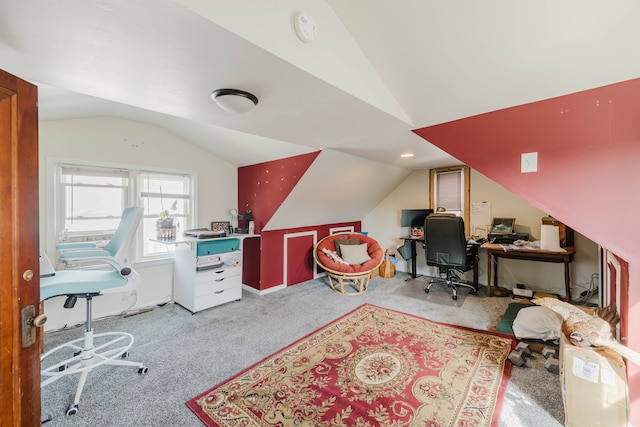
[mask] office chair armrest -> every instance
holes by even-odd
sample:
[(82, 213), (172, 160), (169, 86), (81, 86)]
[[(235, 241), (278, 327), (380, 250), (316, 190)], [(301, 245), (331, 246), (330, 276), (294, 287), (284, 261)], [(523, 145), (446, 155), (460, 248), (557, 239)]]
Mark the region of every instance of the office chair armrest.
[(97, 265), (100, 264), (107, 264), (115, 270), (120, 270), (126, 266), (120, 262), (109, 253), (105, 251), (96, 251), (93, 253), (89, 253), (89, 251), (85, 251), (84, 256), (79, 256), (77, 257), (68, 255), (74, 255), (74, 253), (70, 253), (65, 257), (61, 257), (61, 261), (63, 261), (68, 264), (89, 264), (89, 263)]
[(91, 261), (96, 258), (112, 257), (111, 253), (105, 250), (101, 249), (88, 249), (86, 250), (77, 250), (61, 252), (59, 255), (61, 260), (67, 262), (83, 262)]
[(60, 252), (73, 251), (80, 250), (93, 249), (97, 249), (97, 244), (94, 242), (76, 242), (74, 243), (62, 243), (56, 245), (56, 250)]

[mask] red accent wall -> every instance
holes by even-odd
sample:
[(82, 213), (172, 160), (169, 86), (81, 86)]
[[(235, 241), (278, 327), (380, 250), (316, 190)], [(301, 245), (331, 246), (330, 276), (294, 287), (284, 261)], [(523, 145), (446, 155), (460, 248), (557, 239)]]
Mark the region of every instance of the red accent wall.
[[(260, 281), (258, 290), (264, 290), (284, 284), (284, 238), (285, 234), (289, 234), (316, 230), (318, 240), (328, 235), (331, 228), (344, 227), (353, 227), (355, 231), (361, 231), (361, 223), (357, 222), (327, 224), (289, 229), (272, 230), (261, 232), (261, 250)], [(303, 270), (311, 269), (313, 265), (312, 248), (312, 243), (305, 247), (297, 246), (297, 252), (294, 257), (308, 260), (309, 264), (300, 268)], [(294, 279), (288, 277), (289, 285), (299, 283)]]
[(319, 154), (316, 152), (238, 168), (238, 214), (244, 214), (247, 209), (252, 209), (255, 223), (255, 233), (260, 233), (264, 226), (281, 205)]
[[(285, 263), (284, 256), (284, 235), (293, 233), (317, 230), (318, 240), (327, 235), (331, 227), (344, 227), (353, 226), (355, 231), (360, 231), (360, 221), (344, 223), (319, 225), (311, 224), (307, 227), (264, 231), (265, 226), (318, 156), (320, 151), (312, 153), (238, 168), (238, 212), (243, 215), (247, 209), (252, 210), (255, 223), (255, 233), (260, 235), (260, 245), (251, 245), (245, 257), (246, 271), (242, 271), (247, 278), (244, 283), (258, 290), (264, 290), (283, 284)], [(288, 286), (307, 280), (312, 271), (313, 261), (311, 254), (312, 244), (310, 239), (303, 239), (293, 243), (292, 261), (287, 276)], [(306, 265), (294, 266), (301, 260), (306, 260)]]
[[(488, 113), (413, 131), (414, 132), (514, 193), (561, 221), (628, 262), (629, 270), (629, 288), (623, 289), (626, 306), (619, 308), (628, 325), (639, 324), (640, 317), (640, 78), (569, 95)], [(640, 369), (629, 361), (628, 367), (632, 425), (640, 425)], [(538, 173), (520, 173), (520, 154), (528, 152), (538, 152)], [(640, 328), (630, 328), (627, 345), (640, 352)]]

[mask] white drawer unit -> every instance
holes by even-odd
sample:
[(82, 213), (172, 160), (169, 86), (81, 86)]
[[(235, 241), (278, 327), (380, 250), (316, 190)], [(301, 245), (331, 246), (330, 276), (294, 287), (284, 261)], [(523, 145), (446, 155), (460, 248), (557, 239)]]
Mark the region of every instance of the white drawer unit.
[(222, 238), (196, 240), (176, 246), (174, 273), (174, 301), (193, 313), (242, 298), (242, 255), (241, 248), (243, 236), (231, 236)]

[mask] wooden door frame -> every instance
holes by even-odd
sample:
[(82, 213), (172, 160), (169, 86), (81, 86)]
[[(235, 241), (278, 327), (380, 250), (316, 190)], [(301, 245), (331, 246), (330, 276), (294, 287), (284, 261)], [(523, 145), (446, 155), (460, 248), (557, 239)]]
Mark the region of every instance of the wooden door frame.
[(38, 181), (38, 130), (37, 87), (12, 75), (0, 70), (0, 349), (0, 426), (35, 426), (40, 424), (41, 401), (40, 388), (40, 352), (41, 334), (36, 334), (36, 340), (30, 345), (23, 347), (22, 309), (33, 304), (37, 315), (39, 308), (39, 210)]

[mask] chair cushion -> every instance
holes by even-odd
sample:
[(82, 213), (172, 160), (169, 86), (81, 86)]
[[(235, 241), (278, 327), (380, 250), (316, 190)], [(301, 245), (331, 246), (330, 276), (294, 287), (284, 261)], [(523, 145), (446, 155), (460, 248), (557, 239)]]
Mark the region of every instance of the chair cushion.
[(104, 289), (120, 287), (127, 285), (128, 279), (116, 271), (88, 270), (64, 270), (58, 271), (52, 276), (40, 278), (40, 301), (57, 296), (88, 293), (99, 293)]
[[(317, 245), (315, 251), (315, 258), (321, 267), (338, 273), (353, 274), (369, 272), (376, 268), (383, 261), (384, 253), (378, 242), (369, 236), (357, 233), (349, 233), (343, 234), (330, 235), (321, 240)], [(361, 264), (344, 264), (338, 263), (330, 259), (322, 250), (324, 248), (333, 251), (335, 247), (334, 240), (343, 238), (357, 238), (360, 244), (367, 243), (367, 252), (370, 259)]]

